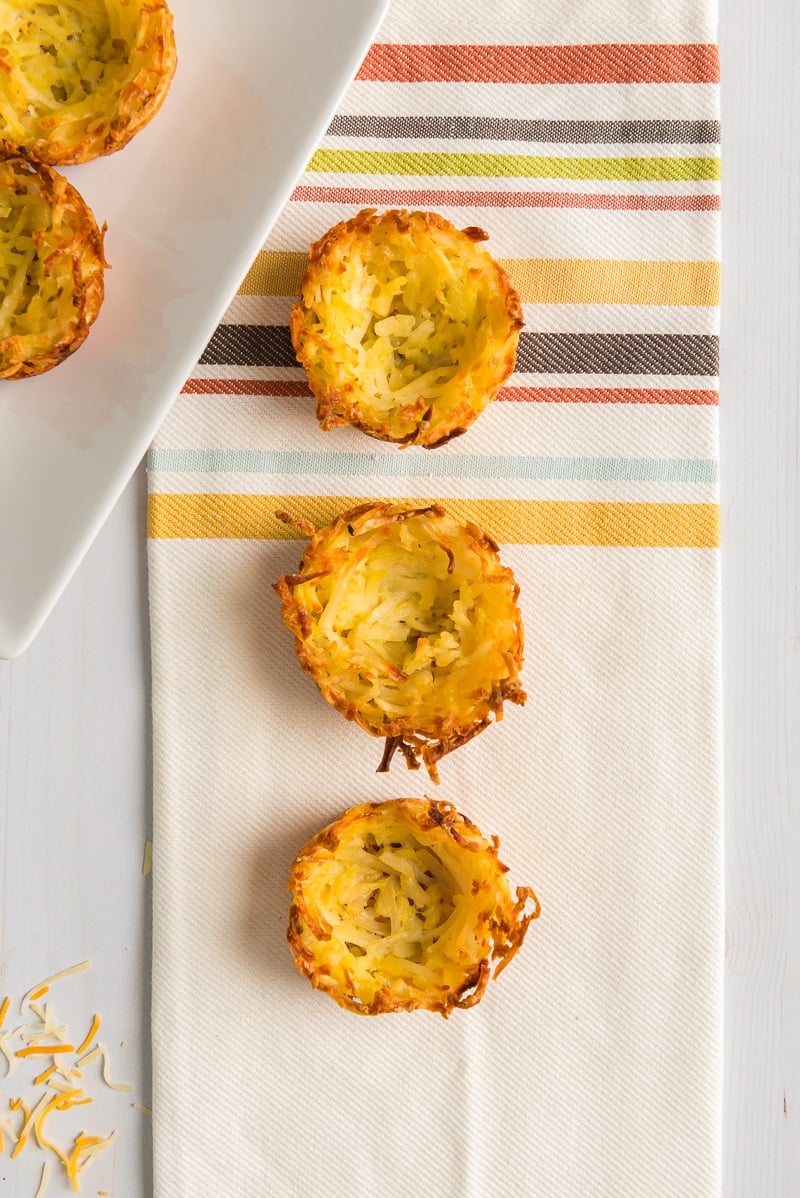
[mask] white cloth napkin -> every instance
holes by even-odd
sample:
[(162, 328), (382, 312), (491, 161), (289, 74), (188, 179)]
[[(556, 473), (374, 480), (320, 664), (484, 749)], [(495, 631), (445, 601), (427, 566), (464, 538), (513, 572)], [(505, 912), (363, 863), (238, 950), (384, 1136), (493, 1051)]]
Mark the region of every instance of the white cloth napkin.
[[(150, 569), (155, 767), (154, 1107), (157, 1198), (358, 1198), (530, 1196), (537, 1198), (703, 1198), (720, 1193), (722, 904), (719, 741), (716, 357), (718, 263), (718, 115), (715, 13), (709, 0), (559, 0), (443, 5), (397, 0), (355, 84), (248, 279), (156, 441), (150, 459)], [(297, 567), (302, 547), (272, 513), (288, 505), (320, 521), (359, 497), (438, 498), (489, 528), (522, 587), (528, 703), (442, 763), (440, 788), (396, 760), (388, 776), (374, 773), (382, 747), (326, 704), (298, 665), (270, 583)], [(526, 320), (516, 374), (467, 435), (440, 451), (400, 451), (349, 430), (321, 434), (285, 334), (291, 294), (310, 240), (367, 203), (435, 208), (463, 226), (481, 224), (522, 294)], [(358, 1019), (313, 990), (295, 969), (285, 940), (287, 875), (295, 853), (313, 832), (355, 802), (435, 792), (499, 839), (513, 882), (533, 885), (543, 908), (521, 951), (477, 1007), (446, 1020), (424, 1013)]]

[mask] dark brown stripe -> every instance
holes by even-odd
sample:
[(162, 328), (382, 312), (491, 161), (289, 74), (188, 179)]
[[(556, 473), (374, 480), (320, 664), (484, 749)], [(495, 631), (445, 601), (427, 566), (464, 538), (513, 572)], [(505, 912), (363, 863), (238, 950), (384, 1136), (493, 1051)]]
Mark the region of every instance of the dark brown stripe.
[(521, 336), (516, 363), (516, 371), (533, 373), (698, 375), (715, 376), (718, 371), (718, 338), (711, 336), (683, 335), (553, 334), (529, 333)]
[(297, 366), (288, 326), (261, 326), (226, 324), (218, 327), (200, 359), (201, 364), (228, 365)]
[[(639, 335), (522, 333), (519, 344), (516, 366), (517, 372), (548, 373), (700, 375), (715, 376), (718, 371), (718, 338), (711, 336), (687, 335)], [(202, 364), (289, 367), (297, 365), (287, 326), (228, 325), (218, 327), (201, 359)]]
[(528, 120), (524, 119), (445, 116), (372, 116), (344, 114), (335, 116), (327, 132), (333, 136), (452, 139), (514, 141), (549, 143), (631, 144), (717, 144), (720, 139), (720, 122), (712, 120)]

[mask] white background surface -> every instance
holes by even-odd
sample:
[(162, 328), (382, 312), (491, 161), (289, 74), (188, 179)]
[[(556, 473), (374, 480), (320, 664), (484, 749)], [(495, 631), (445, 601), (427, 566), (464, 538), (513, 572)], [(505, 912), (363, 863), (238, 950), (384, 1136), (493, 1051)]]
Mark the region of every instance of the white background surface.
[[(798, 611), (800, 483), (800, 85), (800, 6), (793, 0), (722, 0), (724, 163), (724, 275), (722, 411), (728, 953), (726, 992), (725, 1198), (792, 1198), (800, 1192), (800, 705), (800, 615)], [(135, 1100), (148, 1101), (149, 882), (141, 876), (141, 858), (150, 820), (143, 474), (140, 470), (36, 643), (20, 661), (0, 664), (0, 948), (1, 990), (28, 987), (44, 972), (91, 955), (95, 970), (67, 984), (62, 1005), (77, 1024), (95, 1009), (102, 1012), (116, 1073), (136, 1083)], [(116, 1198), (146, 1198), (151, 1192), (147, 1119), (130, 1109), (128, 1096), (113, 1094), (95, 1115), (121, 1130), (115, 1158), (86, 1175), (85, 1193), (108, 1187)], [(0, 1157), (3, 1198), (32, 1198), (34, 1174)]]

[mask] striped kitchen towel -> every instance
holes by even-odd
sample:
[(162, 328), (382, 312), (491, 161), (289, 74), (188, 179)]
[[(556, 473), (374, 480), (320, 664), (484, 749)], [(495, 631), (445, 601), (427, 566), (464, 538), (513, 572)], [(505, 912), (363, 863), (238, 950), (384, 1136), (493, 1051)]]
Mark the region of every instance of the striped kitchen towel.
[[(461, 0), (457, 5), (398, 0), (287, 206), (150, 451), (149, 541), (155, 764), (154, 1108), (157, 1198), (380, 1196), (599, 1198), (718, 1195), (720, 1186), (722, 881), (720, 840), (717, 417), (719, 250), (718, 61), (713, 0)], [(287, 874), (294, 854), (313, 831), (356, 801), (430, 793), (431, 783), (396, 760), (389, 774), (375, 775), (380, 745), (328, 706), (298, 666), (271, 584), (299, 563), (299, 532), (275, 519), (278, 508), (321, 524), (357, 501), (378, 497), (437, 501), (488, 529), (519, 581), (526, 635), (525, 706), (443, 761), (437, 793), (499, 839), (514, 880), (535, 886), (543, 909), (520, 954), (477, 1007), (445, 1021), (423, 1013), (356, 1019), (310, 988), (294, 968), (285, 939)], [(514, 375), (466, 435), (437, 450), (399, 450), (347, 428), (323, 434), (286, 328), (310, 241), (364, 206), (421, 207), (485, 231), (523, 300), (525, 322)]]

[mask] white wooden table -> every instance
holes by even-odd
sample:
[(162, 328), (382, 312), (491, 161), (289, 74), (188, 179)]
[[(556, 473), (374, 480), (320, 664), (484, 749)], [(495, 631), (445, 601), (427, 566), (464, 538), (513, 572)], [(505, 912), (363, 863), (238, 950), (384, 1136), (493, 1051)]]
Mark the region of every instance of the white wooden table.
[[(116, 1128), (120, 1134), (107, 1159), (99, 1158), (85, 1174), (81, 1192), (92, 1195), (106, 1187), (117, 1198), (144, 1198), (152, 1192), (149, 1119), (130, 1104), (149, 1105), (150, 879), (142, 875), (143, 852), (150, 824), (150, 791), (146, 575), (144, 537), (145, 477), (140, 469), (38, 639), (27, 653), (12, 663), (0, 662), (0, 1003), (7, 992), (18, 997), (42, 976), (91, 957), (93, 968), (62, 983), (51, 995), (60, 1016), (82, 1040), (95, 1011), (104, 1019), (99, 1036), (111, 1052), (112, 1078), (135, 1084), (132, 1095), (108, 1091), (97, 1079), (85, 1088), (98, 1098), (94, 1106), (82, 1109), (71, 1130), (104, 1135)], [(34, 1198), (43, 1154), (26, 1152), (13, 1162), (0, 1155), (0, 1192), (4, 1198)], [(0, 1062), (0, 1119), (15, 1091), (13, 1076), (5, 1082)], [(53, 1176), (47, 1196), (71, 1192)]]
[[(800, 482), (800, 5), (794, 0), (721, 0), (724, 122), (724, 285), (722, 413), (728, 952), (726, 985), (725, 1198), (793, 1198), (800, 1193), (800, 849)], [(133, 1096), (96, 1089), (99, 1102), (84, 1119), (88, 1130), (121, 1130), (115, 1149), (85, 1177), (84, 1193), (110, 1188), (116, 1198), (142, 1198), (152, 1193), (149, 1120), (129, 1104), (148, 1103), (149, 883), (140, 870), (150, 819), (147, 604), (144, 550), (144, 473), (139, 471), (38, 640), (21, 660), (0, 665), (0, 966), (6, 972), (0, 991), (25, 989), (44, 972), (92, 956), (94, 968), (63, 985), (59, 1007), (77, 1028), (97, 1009), (116, 1074), (136, 1084)], [(12, 1163), (0, 1156), (0, 1184), (6, 1198), (31, 1198), (38, 1176), (32, 1154)], [(0, 1081), (0, 1107), (14, 1088)], [(50, 1195), (68, 1192), (52, 1183)]]
[(738, 1198), (800, 1195), (800, 820), (800, 420), (800, 75), (800, 8), (794, 0), (721, 0), (721, 43), (723, 74), (723, 364), (721, 425), (723, 486), (723, 600), (727, 897), (725, 1195)]

